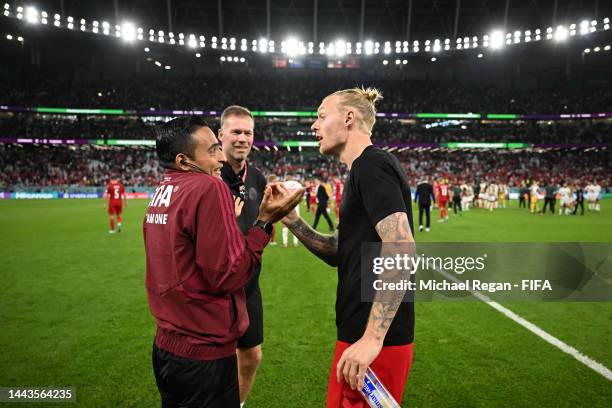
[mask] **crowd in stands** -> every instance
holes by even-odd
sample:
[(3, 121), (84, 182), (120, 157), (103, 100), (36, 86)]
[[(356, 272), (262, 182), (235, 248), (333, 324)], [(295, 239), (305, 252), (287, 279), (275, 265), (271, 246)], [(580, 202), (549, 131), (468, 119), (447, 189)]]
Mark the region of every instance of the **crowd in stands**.
[(115, 108), (139, 110), (160, 109), (189, 109), (218, 110), (232, 104), (241, 104), (253, 110), (315, 110), (324, 96), (339, 89), (353, 87), (357, 85), (374, 86), (381, 90), (384, 97), (379, 106), (380, 112), (444, 112), (473, 112), (535, 114), (550, 114), (586, 112), (612, 112), (612, 89), (601, 87), (579, 91), (575, 89), (557, 90), (542, 89), (532, 90), (507, 89), (486, 84), (463, 84), (457, 81), (452, 82), (415, 80), (375, 73), (365, 73), (360, 70), (336, 72), (309, 72), (297, 71), (245, 72), (238, 75), (233, 73), (201, 74), (186, 77), (148, 78), (139, 76), (131, 79), (111, 80), (102, 80), (94, 82), (68, 82), (52, 79), (35, 81), (29, 80), (19, 83), (5, 83), (0, 85), (1, 104), (16, 106), (49, 106), (91, 108)]
[[(594, 144), (609, 143), (612, 138), (612, 125), (600, 121), (526, 122), (497, 122), (493, 123), (476, 121), (406, 121), (378, 118), (373, 133), (373, 138), (376, 143), (441, 142), (495, 141), (537, 143), (575, 143)], [(0, 115), (0, 137), (17, 137), (59, 139), (150, 139), (154, 138), (152, 127), (160, 121), (145, 121), (139, 117), (67, 116), (20, 113)], [(270, 141), (297, 140), (314, 140), (314, 133), (309, 129), (314, 118), (272, 118), (256, 117), (256, 139)], [(218, 128), (218, 118), (206, 118), (213, 128)]]
[[(495, 181), (507, 183), (511, 187), (518, 187), (523, 180), (544, 180), (589, 182), (595, 180), (605, 189), (612, 189), (611, 154), (610, 149), (590, 150), (516, 150), (409, 149), (395, 152), (403, 167), (412, 186), (425, 177), (444, 177), (453, 182)], [(88, 146), (43, 146), (8, 144), (0, 144), (0, 190), (16, 190), (26, 187), (56, 186), (60, 188), (71, 187), (103, 186), (111, 172), (117, 172), (128, 187), (151, 187), (157, 184), (164, 172), (159, 166), (154, 149)], [(260, 149), (252, 152), (250, 161), (266, 174), (277, 174), (281, 179), (290, 173), (304, 180), (316, 177), (326, 180), (333, 175), (346, 176), (347, 168), (333, 158), (321, 156), (316, 150), (293, 151)]]

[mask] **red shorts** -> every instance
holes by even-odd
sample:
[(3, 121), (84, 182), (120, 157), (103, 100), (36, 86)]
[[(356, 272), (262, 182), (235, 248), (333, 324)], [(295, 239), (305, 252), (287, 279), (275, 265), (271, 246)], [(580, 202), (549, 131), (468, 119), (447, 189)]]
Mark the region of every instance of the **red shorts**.
[[(410, 369), (413, 356), (413, 343), (405, 345), (383, 347), (380, 353), (373, 362), (370, 367), (376, 374), (379, 379), (400, 405), (402, 398), (404, 392)], [(337, 341), (331, 368), (328, 389), (326, 408), (368, 408), (367, 403), (358, 390), (352, 390), (342, 377), (341, 383), (337, 383), (336, 371), (336, 367), (343, 353), (351, 344)]]
[(446, 207), (448, 201), (446, 200), (439, 200), (439, 206), (440, 208), (445, 207)]
[(122, 204), (120, 203), (110, 203), (108, 209), (108, 211), (109, 215), (113, 215), (118, 214), (116, 215), (121, 215), (122, 211)]

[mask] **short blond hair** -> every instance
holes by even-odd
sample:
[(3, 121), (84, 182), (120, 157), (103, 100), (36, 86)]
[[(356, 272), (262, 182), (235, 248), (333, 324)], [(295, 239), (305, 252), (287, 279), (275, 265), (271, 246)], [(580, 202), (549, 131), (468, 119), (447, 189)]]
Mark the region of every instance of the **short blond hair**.
[(340, 104), (342, 108), (353, 107), (358, 111), (359, 115), (360, 124), (365, 131), (371, 132), (376, 120), (376, 107), (375, 105), (377, 101), (383, 99), (382, 93), (378, 89), (371, 87), (365, 88), (362, 86), (336, 91), (329, 96), (336, 96), (340, 97), (341, 102)]
[(226, 119), (230, 116), (237, 116), (250, 117), (254, 122), (254, 117), (248, 108), (242, 106), (236, 105), (231, 105), (224, 109), (221, 115), (220, 120), (220, 125), (222, 129)]

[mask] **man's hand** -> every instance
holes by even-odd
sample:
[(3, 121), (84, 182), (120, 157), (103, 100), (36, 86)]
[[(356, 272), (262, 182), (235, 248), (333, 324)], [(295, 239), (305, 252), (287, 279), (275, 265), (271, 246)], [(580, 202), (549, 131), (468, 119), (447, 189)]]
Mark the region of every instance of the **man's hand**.
[(236, 218), (239, 218), (241, 214), (244, 205), (244, 201), (239, 197), (235, 197), (234, 199), (234, 203)]
[(383, 345), (383, 340), (366, 334), (344, 351), (336, 367), (337, 381), (341, 382), (342, 376), (352, 389), (357, 391), (363, 387), (366, 370), (379, 354)]
[(288, 214), (299, 204), (304, 192), (303, 188), (295, 191), (291, 193), (284, 187), (282, 183), (269, 183), (266, 187), (262, 201), (260, 206), (258, 219), (265, 222), (276, 223)]

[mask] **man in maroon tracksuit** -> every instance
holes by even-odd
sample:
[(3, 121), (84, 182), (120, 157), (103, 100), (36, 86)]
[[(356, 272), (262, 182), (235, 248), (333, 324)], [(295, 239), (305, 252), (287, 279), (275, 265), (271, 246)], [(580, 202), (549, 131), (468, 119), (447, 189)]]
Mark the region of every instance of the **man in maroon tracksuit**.
[(188, 117), (173, 120), (155, 129), (157, 154), (166, 173), (149, 204), (143, 226), (147, 265), (146, 284), (150, 309), (156, 320), (157, 330), (153, 347), (153, 367), (163, 407), (239, 407), (239, 397), (236, 354), (237, 339), (245, 332), (249, 324), (243, 288), (260, 262), (263, 249), (269, 241), (273, 223), (281, 219), (299, 202), (304, 191), (288, 194), (270, 185), (266, 188), (257, 221), (244, 236), (239, 229), (231, 193), (219, 176), (225, 157), (214, 134), (205, 122), (198, 118)]

